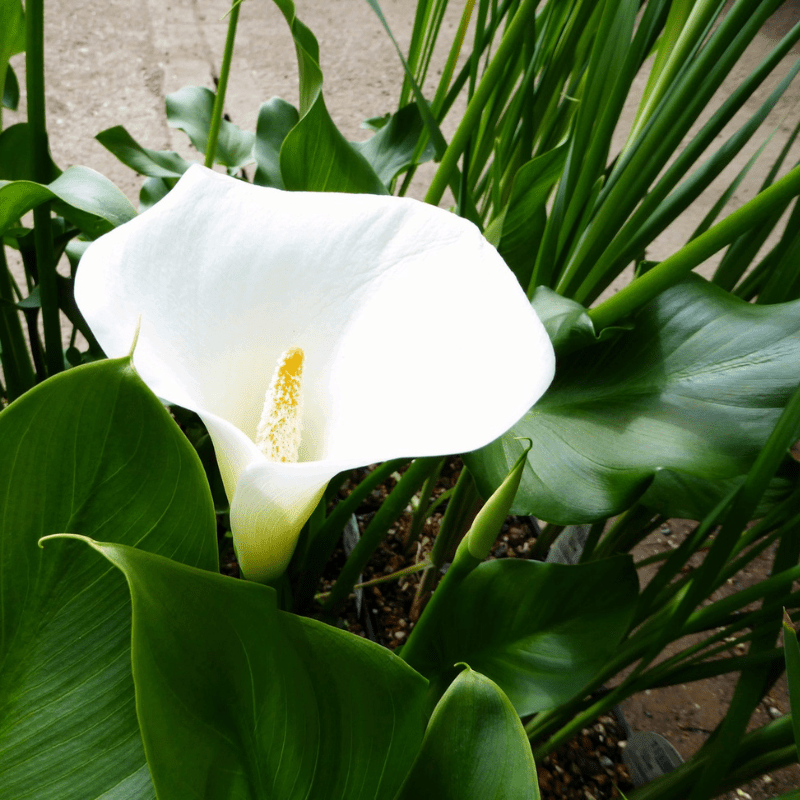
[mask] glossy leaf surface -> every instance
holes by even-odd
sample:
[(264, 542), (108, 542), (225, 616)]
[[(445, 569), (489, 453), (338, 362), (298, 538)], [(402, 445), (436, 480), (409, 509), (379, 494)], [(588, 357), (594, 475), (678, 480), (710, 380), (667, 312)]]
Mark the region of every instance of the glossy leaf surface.
[(433, 145), (429, 142), (422, 152), (419, 161), (415, 162), (414, 155), (419, 140), (424, 130), (424, 124), (418, 108), (414, 103), (399, 110), (369, 139), (363, 142), (355, 142), (351, 144), (368, 161), (387, 188), (396, 175), (413, 164), (428, 161), (434, 156)]
[(274, 0), (289, 25), (296, 47), (300, 79), (300, 120), (284, 139), (280, 154), (280, 167), (285, 186), (288, 190), (355, 192), (387, 194), (385, 187), (366, 159), (351, 146), (335, 126), (325, 105), (322, 90), (323, 77), (319, 62), (319, 45), (311, 31), (296, 17), (294, 3), (289, 0)]
[(261, 105), (258, 116), (254, 149), (257, 167), (253, 183), (280, 189), (285, 189), (280, 169), (280, 150), (285, 138), (299, 120), (299, 113), (293, 105), (278, 97), (274, 97)]
[[(633, 331), (559, 358), (555, 382), (543, 398), (507, 434), (483, 449), (467, 455), (466, 460), (484, 497), (499, 485), (520, 452), (514, 437), (529, 437), (533, 442), (521, 488), (511, 513), (530, 514), (561, 524), (588, 522), (618, 513), (631, 505), (655, 480), (654, 497), (662, 469), (712, 482), (739, 479), (747, 472), (800, 378), (800, 302), (758, 307), (741, 301), (700, 278), (692, 278), (665, 291), (636, 314)], [(699, 520), (719, 498), (708, 495), (708, 507), (689, 507), (703, 501), (703, 494), (694, 491), (674, 498), (675, 505)], [(658, 511), (673, 513), (670, 505)]]
[(30, 210), (44, 202), (55, 200), (59, 211), (84, 232), (94, 238), (131, 219), (136, 215), (136, 211), (121, 191), (104, 176), (86, 167), (74, 166), (67, 170), (51, 183), (46, 185), (24, 180), (7, 182), (0, 180), (0, 234)]
[(638, 581), (630, 558), (625, 556), (572, 566), (513, 559), (486, 561), (469, 574), (436, 609), (436, 617), (424, 628), (425, 643), (415, 639), (414, 657), (408, 663), (432, 681), (449, 683), (456, 662), (465, 662), (498, 684), (521, 716), (555, 706), (575, 696), (605, 664), (628, 629), (638, 595)]
[(512, 705), (496, 684), (481, 674), (467, 668), (458, 675), (437, 705), (429, 722), (421, 750), (396, 800), (440, 800), (445, 797), (461, 800), (539, 800), (538, 779), (529, 741)]
[[(133, 606), (133, 667), (142, 734), (159, 800), (185, 800), (188, 796), (211, 800), (254, 800), (264, 798), (291, 800), (393, 798), (420, 745), (424, 728), (425, 680), (385, 648), (313, 620), (278, 611), (273, 589), (262, 585), (211, 574), (130, 547), (89, 542), (124, 573), (129, 583)], [(76, 542), (64, 545), (81, 549)]]
[(171, 151), (156, 151), (143, 147), (136, 142), (123, 126), (114, 126), (98, 133), (95, 137), (99, 142), (124, 164), (140, 174), (153, 178), (178, 178), (188, 169), (191, 164), (176, 153)]
[[(185, 132), (199, 152), (205, 155), (214, 102), (214, 93), (206, 87), (188, 86), (166, 96), (167, 119), (169, 126)], [(244, 131), (224, 118), (220, 125), (214, 161), (224, 166), (235, 169), (252, 162), (255, 137), (253, 133)]]
[(1, 795), (17, 800), (84, 800), (153, 797), (136, 717), (130, 661), (130, 598), (123, 576), (85, 549), (68, 542), (51, 542), (43, 551), (37, 544), (40, 537), (69, 530), (129, 543), (211, 571), (217, 568), (215, 525), (209, 490), (198, 458), (159, 401), (142, 383), (125, 358), (80, 367), (44, 382), (0, 413), (0, 557), (0, 774)]

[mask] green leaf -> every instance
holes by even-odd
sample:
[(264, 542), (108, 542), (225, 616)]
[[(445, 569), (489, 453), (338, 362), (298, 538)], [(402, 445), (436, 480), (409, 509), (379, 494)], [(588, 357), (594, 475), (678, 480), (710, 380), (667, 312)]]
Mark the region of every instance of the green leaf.
[(460, 800), (539, 800), (538, 780), (529, 740), (512, 705), (496, 684), (484, 676), (466, 667), (453, 682), (436, 707), (427, 728), (421, 750), (396, 800), (439, 800), (443, 798), (456, 798)]
[(364, 142), (350, 143), (370, 164), (380, 179), (388, 189), (391, 182), (398, 174), (411, 166), (431, 160), (434, 155), (434, 147), (429, 141), (419, 159), (414, 159), (416, 148), (424, 130), (424, 124), (418, 108), (416, 104), (410, 104), (399, 110), (388, 119), (372, 137)]
[(284, 183), (287, 189), (295, 191), (330, 191), (387, 194), (387, 190), (366, 159), (351, 146), (336, 127), (327, 111), (322, 92), (323, 77), (319, 62), (319, 47), (316, 39), (309, 29), (296, 17), (294, 3), (289, 0), (274, 0), (289, 25), (296, 47), (300, 79), (300, 120), (285, 138), (280, 153), (280, 165)]
[(15, 72), (9, 64), (6, 71), (2, 94), (2, 106), (11, 110), (16, 111), (19, 103), (20, 92), (18, 80)]
[(277, 610), (275, 590), (266, 586), (207, 573), (134, 548), (86, 540), (126, 575), (133, 604), (133, 669), (142, 736), (159, 800), (185, 800), (194, 797), (216, 800), (255, 800), (259, 798), (352, 800), (394, 797), (422, 741), (427, 682), (388, 650), (346, 632)]
[(523, 290), (527, 291), (540, 242), (547, 220), (546, 203), (553, 187), (562, 174), (566, 160), (568, 148), (565, 143), (529, 161), (514, 176), (510, 197), (505, 212), (499, 248), (499, 252), (516, 276)]
[(42, 536), (69, 530), (132, 544), (208, 570), (217, 570), (215, 523), (208, 486), (197, 456), (155, 396), (143, 385), (126, 358), (79, 367), (40, 384), (0, 413), (0, 605), (0, 783), (3, 795), (16, 800), (89, 800), (115, 798), (154, 798), (136, 718), (130, 662), (130, 599), (123, 577), (86, 550), (56, 541), (43, 550), (36, 544)]
[[(214, 93), (206, 87), (188, 86), (168, 95), (166, 99), (167, 119), (169, 126), (184, 131), (199, 152), (205, 155), (214, 102)], [(256, 136), (252, 133), (244, 131), (229, 121), (223, 119), (220, 126), (215, 157), (215, 162), (235, 170), (253, 161), (253, 148)]]
[[(31, 136), (28, 123), (18, 123), (7, 128), (0, 133), (0, 179), (13, 181), (20, 180), (35, 180), (34, 173), (33, 154), (31, 144)], [(49, 165), (50, 174), (48, 180), (53, 181), (62, 173), (51, 159)]]
[(559, 294), (543, 285), (535, 288), (531, 304), (545, 327), (554, 348), (560, 356), (579, 348), (615, 337), (617, 333), (630, 329), (630, 326), (614, 326), (602, 329), (598, 335), (585, 307), (573, 300)]
[[(618, 339), (560, 358), (555, 382), (545, 396), (506, 435), (479, 451), (464, 456), (482, 494), (487, 497), (501, 483), (520, 451), (514, 437), (529, 437), (534, 443), (512, 513), (531, 514), (562, 525), (589, 522), (617, 514), (632, 505), (664, 469), (709, 481), (726, 481), (746, 474), (800, 379), (800, 302), (769, 306), (751, 306), (696, 276), (668, 289), (641, 309), (634, 319), (635, 329)], [(673, 499), (684, 509), (700, 500), (691, 517), (701, 519), (717, 501), (712, 495), (705, 504), (698, 493)]]
[(784, 645), (784, 653), (786, 665), (792, 723), (798, 759), (800, 762), (800, 647), (796, 631), (790, 617), (784, 609), (783, 629)]
[(280, 150), (284, 140), (291, 130), (299, 122), (299, 113), (294, 106), (278, 97), (274, 97), (260, 106), (258, 117), (254, 150), (255, 157), (258, 166), (254, 177), (254, 183), (281, 189), (285, 188), (280, 169)]
[(50, 184), (44, 185), (30, 181), (0, 181), (0, 233), (4, 232), (28, 211), (49, 200), (55, 200), (56, 210), (90, 237), (95, 238), (136, 216), (136, 211), (121, 191), (108, 179), (88, 167), (72, 166)]
[(8, 62), (12, 55), (25, 51), (26, 41), (25, 22), (21, 0), (0, 0), (0, 19), (3, 23), (0, 27), (0, 87), (3, 91), (3, 106), (15, 109), (19, 98), (19, 87), (15, 75)]
[(107, 149), (123, 163), (140, 174), (155, 178), (179, 178), (192, 164), (173, 151), (156, 151), (145, 148), (138, 144), (122, 126), (115, 126), (99, 133), (95, 136), (96, 140)]
[[(667, 469), (660, 469), (654, 480), (639, 500), (641, 504), (667, 516), (693, 520), (699, 511), (707, 507), (713, 507), (731, 494), (738, 486), (743, 484), (746, 476), (742, 475), (725, 479), (707, 479)], [(788, 498), (800, 480), (800, 464), (792, 459), (786, 459), (768, 486), (757, 507), (754, 518), (759, 518), (775, 506)]]
[(577, 696), (612, 656), (631, 622), (638, 597), (638, 581), (630, 557), (624, 556), (571, 566), (516, 559), (487, 561), (469, 573), (436, 609), (437, 614), (422, 632), (426, 641), (417, 641), (409, 664), (440, 687), (447, 686), (457, 662), (465, 662), (497, 683), (521, 716), (550, 708)]

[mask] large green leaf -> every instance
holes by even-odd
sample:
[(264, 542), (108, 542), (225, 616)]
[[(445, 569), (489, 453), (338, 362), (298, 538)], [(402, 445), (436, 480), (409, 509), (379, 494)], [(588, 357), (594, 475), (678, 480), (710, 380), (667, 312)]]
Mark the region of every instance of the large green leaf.
[[(712, 483), (739, 479), (746, 474), (800, 378), (800, 302), (754, 307), (697, 277), (672, 287), (641, 309), (634, 319), (634, 331), (559, 358), (556, 380), (544, 397), (502, 438), (465, 458), (485, 497), (500, 484), (521, 451), (515, 437), (529, 437), (534, 443), (512, 513), (531, 514), (561, 524), (588, 522), (618, 513), (631, 505), (652, 484), (653, 498), (670, 499), (667, 493), (657, 491), (660, 472), (665, 470)], [(700, 519), (719, 500), (719, 494), (690, 491), (669, 501)], [(683, 483), (670, 479), (677, 491)], [(671, 514), (671, 505), (657, 510)]]
[(72, 166), (50, 184), (46, 185), (24, 180), (14, 181), (0, 181), (0, 233), (4, 232), (22, 216), (30, 210), (45, 202), (54, 200), (57, 210), (90, 237), (95, 238), (136, 216), (136, 211), (121, 191), (108, 179), (88, 167)]
[(410, 104), (399, 110), (367, 141), (350, 143), (370, 164), (381, 180), (388, 188), (392, 180), (402, 171), (413, 165), (431, 160), (434, 155), (434, 147), (429, 141), (417, 161), (413, 158), (419, 141), (424, 131), (424, 124), (418, 108), (416, 104)]
[(387, 194), (387, 190), (367, 160), (350, 145), (333, 123), (325, 104), (322, 92), (323, 77), (319, 62), (319, 47), (316, 39), (309, 29), (296, 17), (294, 3), (289, 0), (274, 0), (289, 25), (296, 47), (300, 79), (300, 120), (284, 139), (280, 154), (280, 167), (285, 187), (290, 190), (356, 192)]
[[(214, 93), (206, 87), (188, 86), (166, 96), (167, 121), (170, 126), (185, 132), (199, 152), (205, 154), (215, 97)], [(224, 166), (235, 169), (253, 162), (254, 134), (243, 130), (227, 120), (223, 119), (220, 125), (215, 156), (215, 161)]]
[(445, 797), (460, 800), (539, 800), (537, 775), (530, 744), (519, 717), (508, 699), (494, 682), (467, 667), (455, 679), (437, 705), (430, 720), (420, 752), (396, 800), (440, 800)]
[(264, 798), (279, 800), (351, 800), (393, 798), (420, 747), (425, 721), (426, 681), (391, 652), (368, 641), (312, 620), (277, 611), (275, 591), (269, 587), (203, 572), (136, 548), (87, 541), (123, 572), (128, 580), (133, 604), (133, 669), (142, 735), (159, 800), (253, 800)]
[(436, 608), (436, 617), (418, 633), (425, 635), (424, 643), (417, 638), (409, 664), (439, 686), (445, 686), (452, 677), (454, 665), (463, 661), (497, 683), (521, 716), (549, 708), (576, 696), (613, 654), (631, 622), (638, 597), (638, 581), (629, 556), (623, 556), (572, 566), (515, 559), (494, 560), (477, 566)]
[(258, 167), (253, 179), (255, 184), (281, 189), (285, 188), (280, 169), (280, 150), (285, 138), (299, 120), (299, 113), (293, 105), (278, 97), (274, 97), (261, 105), (258, 115), (254, 153)]
[(156, 397), (144, 385), (125, 358), (80, 367), (56, 376), (35, 388), (0, 412), (0, 607), (0, 795), (17, 800), (136, 800), (153, 797), (136, 717), (130, 662), (130, 597), (122, 576), (92, 553), (69, 542), (53, 542), (44, 551), (36, 544), (43, 535), (73, 531), (128, 543), (210, 570), (217, 570), (215, 522), (208, 485), (197, 456)]
[(800, 762), (800, 646), (795, 628), (788, 613), (784, 610), (783, 630), (784, 646), (784, 652), (789, 692), (790, 710), (798, 760)]

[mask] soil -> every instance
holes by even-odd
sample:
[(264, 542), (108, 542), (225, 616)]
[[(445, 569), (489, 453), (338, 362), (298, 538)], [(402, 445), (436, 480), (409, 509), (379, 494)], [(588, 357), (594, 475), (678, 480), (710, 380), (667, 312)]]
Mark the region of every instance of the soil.
[[(213, 86), (224, 47), (226, 0), (147, 0), (133, 5), (123, 0), (47, 0), (45, 23), (48, 121), (53, 158), (62, 169), (74, 164), (89, 166), (110, 178), (136, 205), (141, 179), (114, 159), (93, 137), (98, 131), (121, 124), (145, 147), (175, 150), (190, 158), (195, 157), (182, 134), (166, 126), (164, 96), (186, 85)], [(317, 36), (320, 44), (326, 102), (335, 122), (349, 139), (365, 139), (369, 134), (358, 126), (363, 120), (395, 109), (403, 70), (380, 23), (363, 0), (296, 0), (297, 14)], [(243, 3), (226, 109), (230, 118), (245, 129), (254, 130), (258, 105), (276, 94), (296, 104), (298, 98), (295, 53), (283, 16), (271, 2)], [(719, 719), (733, 690), (733, 678), (724, 678), (650, 692), (625, 703), (625, 713), (634, 730), (656, 730), (666, 736), (686, 759), (695, 751)], [(762, 165), (771, 162), (800, 116), (799, 91), (795, 83), (768, 118), (762, 130), (691, 210), (656, 241), (648, 256), (657, 260), (683, 244), (697, 223), (769, 133), (776, 127), (780, 130), (767, 147)], [(786, 0), (739, 63), (720, 94), (720, 100), (761, 58), (800, 17), (800, 0)], [(729, 797), (763, 800), (800, 785), (800, 769), (795, 767), (754, 783)], [(381, 7), (402, 49), (411, 35), (412, 0), (382, 0)], [(687, 530), (681, 521), (669, 523), (669, 532), (655, 534), (636, 550), (637, 559), (674, 545)], [(755, 167), (731, 197), (730, 208), (739, 207), (757, 192), (767, 167)], [(756, 716), (759, 724), (788, 709), (784, 687), (777, 686)], [(791, 54), (743, 111), (748, 116), (785, 73), (797, 53)], [(3, 114), (4, 126), (24, 119), (24, 71), (21, 55), (11, 60), (23, 88), (20, 112)], [(462, 4), (452, 2), (443, 24), (443, 41), (453, 36)], [(767, 574), (768, 558), (754, 564), (747, 581), (757, 581)], [(419, 197), (431, 172), (423, 168), (409, 194)], [(387, 625), (382, 635), (389, 645), (402, 629)], [(508, 548), (519, 554), (525, 543), (518, 544), (509, 524)], [(445, 136), (452, 132), (459, 107), (444, 125)], [(797, 143), (786, 161), (794, 164), (800, 156)], [(636, 108), (633, 97), (619, 133)], [(732, 129), (743, 123), (742, 113), (731, 122)], [(380, 599), (385, 605), (388, 589), (381, 589)], [(435, 62), (429, 85), (437, 78)], [(710, 263), (699, 269), (707, 274)]]
[[(597, 800), (617, 797), (633, 788), (631, 777), (621, 758), (627, 735), (617, 720), (607, 715), (537, 765), (543, 800), (587, 800), (590, 795)], [(724, 675), (717, 678), (647, 691), (624, 702), (619, 711), (632, 731), (654, 731), (666, 737), (686, 761), (701, 746), (723, 717), (735, 687), (734, 676)], [(341, 627), (393, 649), (403, 644), (414, 624), (414, 602), (421, 572), (364, 589), (359, 611), (353, 595), (341, 615)], [(444, 502), (426, 523), (416, 546), (405, 545), (413, 516), (410, 506), (372, 557), (361, 577), (365, 584), (423, 561), (429, 554), (446, 506)], [(538, 531), (536, 523), (528, 517), (508, 517), (489, 558), (530, 558)], [(766, 800), (800, 785), (800, 766), (794, 765), (757, 779), (723, 796), (727, 800)], [(632, 551), (636, 561), (676, 548), (696, 524), (687, 520), (669, 520)], [(769, 548), (711, 597), (715, 601), (762, 580), (768, 575), (775, 548)], [(749, 729), (759, 727), (789, 711), (787, 686), (783, 676), (759, 705), (750, 722)], [(376, 488), (355, 513), (360, 534), (364, 531), (375, 512), (396, 483), (393, 478)], [(330, 590), (345, 561), (345, 551), (340, 543), (318, 587), (321, 596)], [(452, 458), (447, 462), (432, 498), (453, 487), (461, 468), (460, 459)], [(356, 470), (339, 490), (339, 498), (345, 498), (369, 469)], [(696, 641), (688, 637), (665, 650), (664, 658)], [(639, 572), (642, 586), (654, 575), (655, 567), (642, 567)], [(740, 645), (730, 653), (740, 655), (745, 651)], [(688, 566), (696, 566), (697, 557)]]

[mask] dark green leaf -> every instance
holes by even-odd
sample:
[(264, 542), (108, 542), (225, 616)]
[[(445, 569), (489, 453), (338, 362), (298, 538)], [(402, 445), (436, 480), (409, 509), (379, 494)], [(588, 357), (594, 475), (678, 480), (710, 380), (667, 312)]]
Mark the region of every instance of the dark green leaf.
[(18, 79), (15, 72), (12, 67), (8, 65), (5, 78), (2, 95), (2, 106), (11, 110), (16, 111), (18, 107), (20, 94)]
[[(718, 504), (736, 488), (744, 483), (745, 475), (727, 479), (706, 479), (666, 469), (658, 470), (655, 478), (639, 501), (643, 505), (666, 516), (688, 519), (694, 519), (700, 509)], [(769, 485), (757, 508), (755, 518), (761, 517), (776, 505), (787, 499), (800, 480), (800, 465), (792, 459), (787, 458)]]
[(542, 235), (547, 221), (546, 204), (552, 188), (563, 172), (567, 154), (567, 145), (563, 144), (535, 158), (520, 168), (514, 178), (510, 198), (505, 210), (501, 237), (498, 250), (516, 276), (523, 290), (527, 290)]
[(139, 211), (141, 212), (153, 206), (160, 200), (167, 195), (175, 181), (171, 179), (152, 177), (147, 179), (143, 184), (140, 190), (139, 199)]
[(68, 169), (48, 186), (28, 181), (0, 181), (0, 233), (4, 232), (28, 211), (45, 202), (54, 200), (57, 211), (93, 239), (136, 216), (136, 211), (121, 191), (104, 176), (86, 167), (75, 166)]
[(159, 799), (254, 800), (258, 798), (355, 800), (394, 797), (422, 741), (427, 682), (389, 651), (363, 639), (312, 620), (278, 611), (273, 588), (208, 573), (133, 548), (89, 541), (91, 545), (123, 571), (129, 583), (133, 607), (133, 668), (142, 736)]
[(289, 0), (274, 0), (289, 25), (296, 47), (300, 78), (300, 120), (284, 139), (280, 154), (280, 166), (285, 187), (290, 190), (356, 192), (386, 194), (387, 190), (366, 159), (351, 146), (336, 127), (327, 110), (322, 93), (323, 76), (319, 64), (319, 47), (316, 39), (309, 29), (296, 17), (294, 3)]
[[(32, 151), (29, 127), (27, 123), (18, 123), (7, 128), (0, 133), (0, 180), (14, 181), (19, 180), (35, 181), (33, 161), (34, 157)], [(49, 167), (50, 173), (48, 177), (49, 181), (54, 180), (62, 173), (50, 159)]]
[(538, 286), (534, 292), (531, 303), (544, 326), (556, 351), (560, 356), (579, 348), (615, 337), (617, 333), (630, 329), (630, 326), (610, 326), (597, 333), (585, 307), (573, 300), (560, 295), (546, 286)]
[(410, 665), (441, 687), (448, 685), (456, 662), (465, 662), (497, 683), (521, 716), (549, 708), (576, 696), (613, 654), (630, 624), (638, 597), (638, 581), (629, 556), (619, 557), (571, 566), (515, 559), (487, 561), (472, 571), (436, 609), (437, 614), (423, 632), (427, 643), (415, 641), (414, 657), (409, 660)]
[(52, 542), (43, 551), (37, 544), (40, 537), (68, 530), (128, 543), (210, 570), (217, 570), (215, 523), (208, 486), (196, 455), (156, 397), (145, 387), (125, 358), (76, 368), (40, 384), (0, 413), (0, 539), (4, 543), (0, 563), (0, 601), (3, 610), (0, 644), (0, 795), (17, 800), (89, 800), (126, 797), (135, 800), (154, 798), (137, 724), (130, 664), (130, 599), (123, 577), (88, 551), (68, 542)]
[[(208, 87), (188, 86), (166, 96), (167, 119), (169, 126), (185, 132), (199, 152), (205, 154), (215, 95)], [(215, 162), (227, 167), (236, 169), (253, 162), (253, 146), (256, 138), (253, 133), (244, 131), (224, 118), (220, 126), (215, 157)]]
[(98, 133), (95, 137), (99, 142), (123, 163), (140, 174), (150, 177), (161, 178), (178, 178), (192, 165), (173, 151), (156, 151), (145, 148), (138, 144), (122, 126), (115, 126)]
[[(532, 514), (559, 524), (589, 522), (619, 513), (641, 496), (662, 469), (710, 481), (726, 481), (746, 474), (800, 379), (800, 303), (753, 307), (697, 277), (674, 286), (642, 308), (634, 319), (635, 329), (614, 340), (560, 358), (556, 380), (544, 397), (507, 434), (485, 448), (464, 457), (484, 496), (488, 496), (502, 481), (520, 451), (514, 437), (530, 437), (534, 442), (513, 513)], [(703, 507), (694, 508), (693, 518), (702, 518), (716, 502), (712, 496)], [(674, 499), (686, 508), (698, 494)]]
[(783, 629), (784, 645), (784, 655), (786, 664), (787, 676), (790, 698), (790, 710), (798, 759), (800, 762), (800, 646), (795, 628), (788, 614), (784, 611)]
[(440, 800), (447, 797), (462, 800), (539, 800), (538, 779), (530, 745), (519, 718), (508, 699), (494, 682), (466, 667), (453, 682), (436, 707), (427, 728), (421, 750), (396, 800)]
[(417, 105), (411, 104), (399, 110), (369, 139), (364, 142), (352, 143), (353, 147), (368, 161), (383, 183), (388, 187), (392, 180), (402, 171), (413, 165), (431, 160), (434, 155), (434, 147), (429, 141), (419, 159), (415, 162), (414, 154), (420, 138), (424, 130), (424, 124)]
[[(16, 77), (8, 64), (10, 57), (25, 50), (26, 43), (25, 38), (26, 34), (23, 8), (20, 0), (0, 0), (0, 19), (2, 23), (0, 27), (0, 78), (3, 85), (3, 104), (6, 105), (6, 96), (10, 88), (12, 95), (8, 100), (13, 100), (13, 89), (16, 85), (17, 101), (19, 92)], [(16, 108), (15, 104), (6, 107)]]
[(275, 96), (260, 107), (258, 116), (254, 152), (258, 166), (254, 178), (254, 183), (281, 189), (285, 188), (280, 169), (280, 150), (284, 140), (290, 131), (299, 122), (299, 114), (295, 106)]

